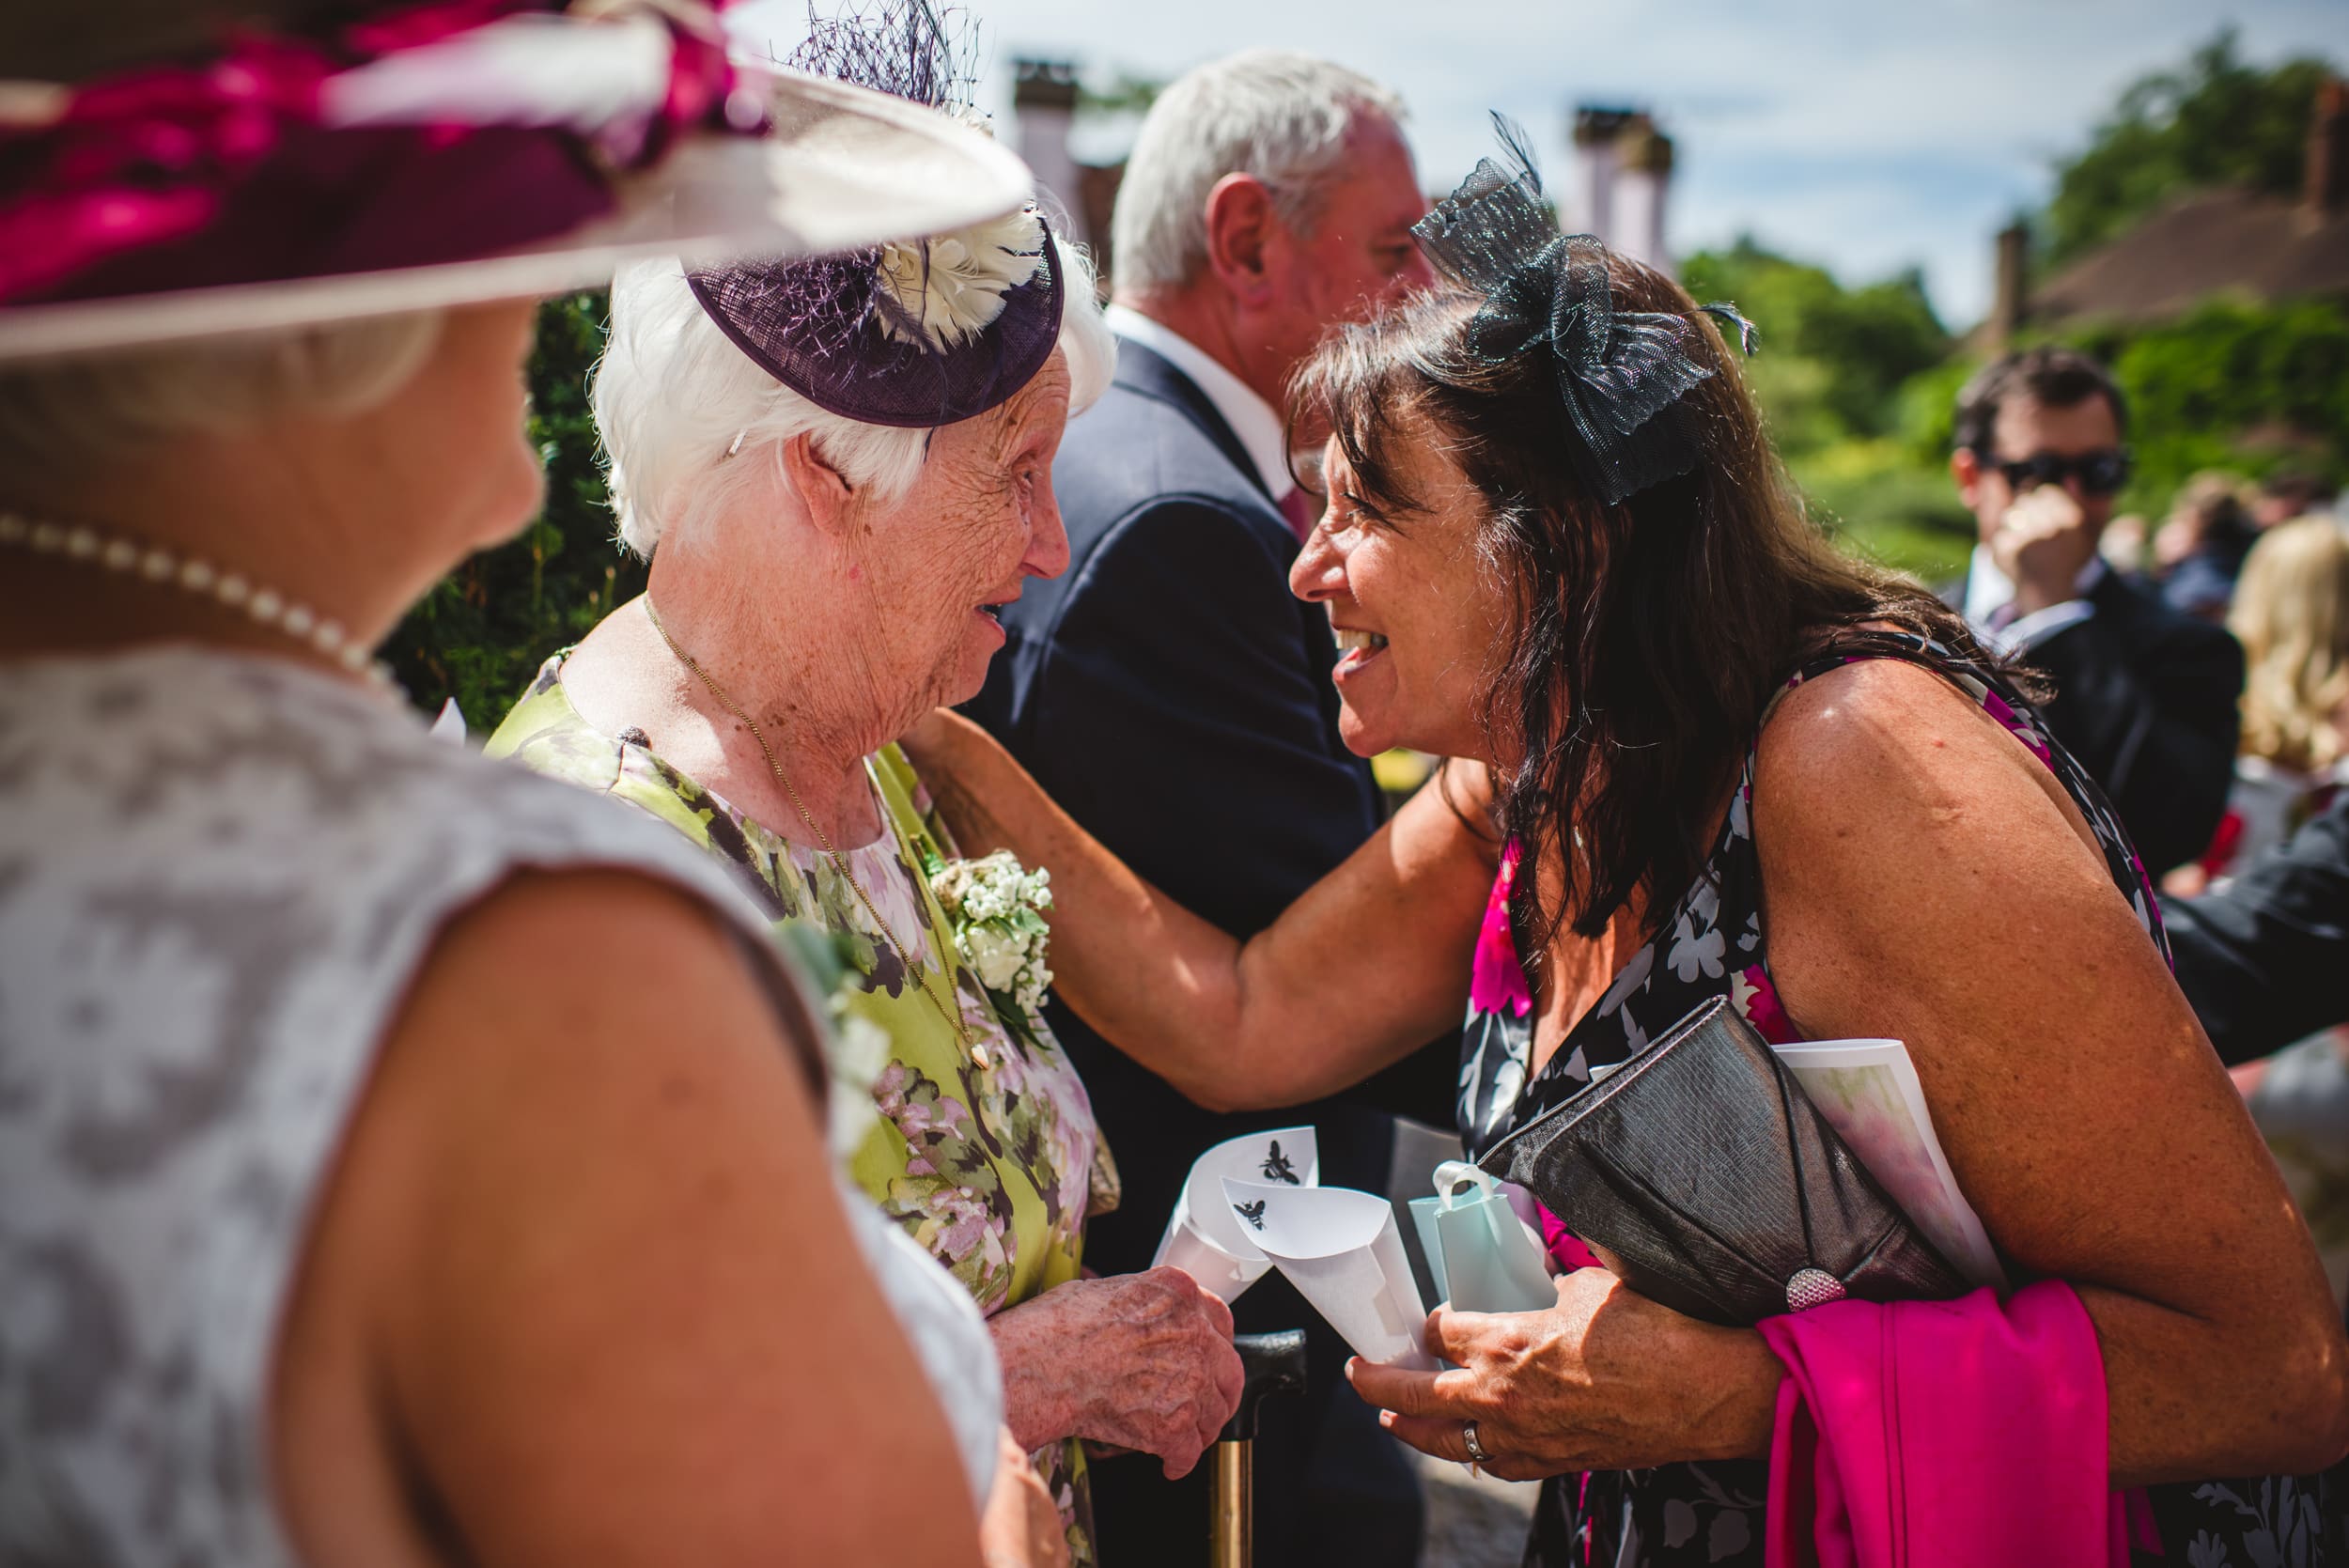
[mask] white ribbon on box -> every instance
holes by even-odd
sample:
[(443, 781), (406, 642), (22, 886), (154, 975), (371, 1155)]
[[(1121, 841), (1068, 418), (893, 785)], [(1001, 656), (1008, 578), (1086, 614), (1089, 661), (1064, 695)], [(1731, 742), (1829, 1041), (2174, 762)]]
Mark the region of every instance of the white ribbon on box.
[(1272, 1265), (1225, 1201), (1221, 1183), (1227, 1177), (1310, 1188), (1318, 1186), (1317, 1137), (1314, 1126), (1299, 1126), (1249, 1134), (1215, 1145), (1198, 1157), (1178, 1197), (1152, 1265), (1183, 1268), (1203, 1287), (1230, 1305)]

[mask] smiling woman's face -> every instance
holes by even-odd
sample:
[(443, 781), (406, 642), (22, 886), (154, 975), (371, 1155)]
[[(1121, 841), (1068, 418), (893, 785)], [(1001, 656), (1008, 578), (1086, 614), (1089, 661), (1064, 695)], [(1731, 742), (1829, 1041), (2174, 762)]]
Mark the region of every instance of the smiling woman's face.
[(1341, 734), (1349, 750), (1365, 756), (1398, 746), (1483, 761), (1487, 745), (1480, 721), (1488, 681), (1502, 662), (1511, 617), (1507, 593), (1481, 558), (1477, 537), (1486, 514), (1486, 500), (1442, 452), (1439, 432), (1415, 413), (1398, 419), (1397, 480), (1412, 504), (1365, 494), (1335, 439), (1326, 448), (1327, 516), (1308, 539), (1291, 572), (1291, 587), (1299, 598), (1326, 608), (1338, 639), (1340, 657), (1333, 677), (1342, 701)]

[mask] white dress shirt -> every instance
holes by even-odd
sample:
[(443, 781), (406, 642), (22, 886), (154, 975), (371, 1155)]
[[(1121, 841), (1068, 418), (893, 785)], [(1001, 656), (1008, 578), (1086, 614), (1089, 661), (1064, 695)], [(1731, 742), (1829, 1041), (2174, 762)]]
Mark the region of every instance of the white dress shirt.
[(1161, 356), (1195, 384), (1233, 431), (1270, 495), (1278, 502), (1298, 487), (1288, 465), (1283, 422), (1279, 411), (1232, 372), (1172, 329), (1127, 306), (1112, 303), (1103, 313), (1113, 334)]
[(2009, 618), (2015, 598), (2016, 587), (1996, 563), (1987, 546), (1978, 544), (1972, 551), (1962, 613), (1984, 645), (2010, 655), (2020, 654), (2093, 614), (2093, 606), (2088, 597), (2109, 568), (2102, 557), (2093, 555), (2076, 580), (2074, 598), (2024, 615)]

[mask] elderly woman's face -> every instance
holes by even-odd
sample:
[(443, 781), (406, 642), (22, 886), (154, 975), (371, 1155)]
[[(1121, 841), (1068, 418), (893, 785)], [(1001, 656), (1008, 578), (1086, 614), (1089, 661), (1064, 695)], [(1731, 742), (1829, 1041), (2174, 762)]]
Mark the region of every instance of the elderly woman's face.
[(909, 719), (930, 706), (958, 703), (976, 694), (1004, 635), (994, 611), (1018, 598), (1027, 578), (1057, 576), (1068, 563), (1068, 543), (1051, 487), (1051, 464), (1068, 416), (1071, 381), (1064, 354), (1057, 350), (1027, 387), (996, 411), (935, 431), (920, 478), (909, 493), (878, 508), (862, 534), (861, 558), (849, 574), (870, 585), (872, 677), (884, 703), (905, 702)]
[(1329, 442), (1325, 461), (1329, 510), (1291, 568), (1292, 591), (1327, 610), (1341, 653), (1333, 675), (1342, 703), (1340, 729), (1347, 748), (1365, 757), (1394, 747), (1410, 747), (1442, 755), (1482, 759), (1486, 743), (1476, 715), (1509, 617), (1501, 589), (1481, 564), (1477, 536), (1486, 511), (1482, 496), (1442, 452), (1435, 432), (1412, 430), (1417, 416), (1406, 416), (1404, 437), (1395, 442), (1402, 484), (1419, 505), (1407, 512), (1363, 493), (1336, 440)]

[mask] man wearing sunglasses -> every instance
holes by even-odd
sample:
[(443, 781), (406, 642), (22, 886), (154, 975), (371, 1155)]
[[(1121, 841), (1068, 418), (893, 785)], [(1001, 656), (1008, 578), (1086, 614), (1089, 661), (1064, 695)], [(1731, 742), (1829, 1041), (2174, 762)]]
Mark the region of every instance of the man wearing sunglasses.
[(1980, 531), (1968, 579), (1946, 592), (1988, 645), (2046, 674), (2057, 692), (2043, 713), (2051, 730), (2101, 784), (2154, 875), (2201, 855), (2225, 809), (2238, 737), (2237, 701), (2245, 669), (2240, 648), (2223, 629), (2179, 614), (2106, 567), (2097, 545), (2128, 473), (2125, 401), (2104, 366), (2074, 349), (2041, 348), (2005, 356), (1975, 376), (1958, 396), (1952, 473)]

